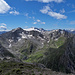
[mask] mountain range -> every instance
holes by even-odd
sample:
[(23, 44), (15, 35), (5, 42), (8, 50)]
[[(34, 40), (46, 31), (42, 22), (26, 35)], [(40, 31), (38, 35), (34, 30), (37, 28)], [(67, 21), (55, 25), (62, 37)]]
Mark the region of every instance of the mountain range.
[(73, 31), (71, 30), (63, 30), (59, 29), (55, 30), (45, 30), (41, 28), (39, 29), (40, 28), (35, 28), (23, 29), (19, 27), (19, 28), (14, 29), (10, 31), (6, 32), (2, 34), (0, 34), (0, 58), (1, 60), (8, 59), (6, 60), (11, 59), (13, 59), (26, 63), (24, 62), (29, 63), (40, 63), (44, 65), (48, 68), (53, 70), (54, 71), (58, 71), (66, 73), (75, 73), (75, 38), (74, 29)]

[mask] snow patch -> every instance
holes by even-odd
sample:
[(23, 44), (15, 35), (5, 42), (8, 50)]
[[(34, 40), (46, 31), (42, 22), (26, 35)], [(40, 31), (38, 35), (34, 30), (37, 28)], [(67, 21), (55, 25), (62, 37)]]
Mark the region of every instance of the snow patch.
[(70, 30), (71, 32), (75, 31), (75, 30)]
[(42, 44), (44, 44), (43, 42)]
[(46, 38), (45, 35), (44, 38)]
[(48, 44), (50, 41), (47, 41)]
[(38, 37), (39, 39), (44, 40), (44, 39), (39, 36)]
[(11, 44), (9, 44), (9, 49), (11, 46)]
[(61, 31), (61, 34), (63, 34), (63, 31)]
[(34, 35), (28, 35), (29, 39), (30, 38)]
[(27, 38), (27, 37), (26, 33), (25, 35), (23, 31), (22, 33), (19, 34), (23, 37), (21, 38)]
[(17, 37), (18, 41), (20, 41), (22, 39), (19, 37)]
[(14, 41), (11, 39), (9, 39), (10, 44), (12, 42)]
[(54, 40), (57, 41), (59, 39), (57, 38)]
[(32, 27), (33, 28), (25, 29), (23, 30), (28, 31), (32, 31), (32, 30), (40, 32), (42, 32), (36, 28)]

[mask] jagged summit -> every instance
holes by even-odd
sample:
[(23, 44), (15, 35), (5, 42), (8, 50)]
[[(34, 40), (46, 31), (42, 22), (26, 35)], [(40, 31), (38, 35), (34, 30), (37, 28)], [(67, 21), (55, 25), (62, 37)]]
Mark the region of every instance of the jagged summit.
[[(20, 58), (22, 61), (29, 62), (38, 62), (42, 63), (47, 67), (57, 71), (61, 71), (63, 68), (63, 71), (67, 72), (65, 71), (70, 70), (70, 72), (73, 72), (74, 68), (73, 66), (72, 65), (73, 62), (73, 65), (75, 65), (74, 61), (75, 61), (74, 57), (75, 58), (74, 54), (75, 55), (74, 51), (75, 49), (74, 44), (75, 46), (75, 39), (74, 34), (70, 33), (66, 30), (59, 29), (48, 31), (41, 28), (35, 28), (23, 29), (19, 27), (19, 28), (14, 29), (10, 31), (0, 35), (0, 42), (2, 45), (4, 47), (15, 56)], [(66, 41), (67, 39), (67, 43), (65, 43)], [(65, 54), (65, 56), (66, 57), (64, 59), (64, 57)], [(69, 63), (70, 62), (71, 65), (69, 65)], [(67, 62), (65, 61), (65, 60), (67, 60)], [(63, 66), (63, 67), (61, 66), (62, 64)], [(68, 69), (68, 64), (69, 66), (69, 67)], [(70, 59), (72, 58), (73, 60)], [(73, 71), (72, 68), (72, 67), (73, 67)]]
[(42, 28), (30, 27), (32, 28), (24, 29), (24, 30), (28, 31), (32, 31), (32, 30), (40, 32), (44, 31), (46, 31)]
[[(60, 31), (58, 32), (63, 31), (65, 31), (75, 34), (75, 29), (67, 29), (69, 30), (63, 29), (65, 30), (61, 29), (56, 29), (50, 30), (46, 30), (42, 28), (40, 28), (32, 27), (27, 29), (23, 29), (20, 27), (17, 28), (13, 29), (12, 28), (11, 32), (16, 32), (16, 31), (20, 32), (24, 32), (35, 31), (43, 33), (44, 32), (51, 32)], [(0, 35), (1, 34), (11, 31), (9, 30), (3, 30), (5, 31), (0, 31)]]
[(20, 27), (19, 27), (15, 29), (10, 30), (13, 32), (18, 31), (22, 31), (24, 30)]

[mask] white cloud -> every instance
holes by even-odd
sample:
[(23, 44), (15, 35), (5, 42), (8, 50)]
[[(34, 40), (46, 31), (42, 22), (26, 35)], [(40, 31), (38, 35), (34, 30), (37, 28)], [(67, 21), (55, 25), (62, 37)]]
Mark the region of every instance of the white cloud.
[(6, 24), (4, 23), (0, 23), (0, 30), (7, 30)]
[[(6, 13), (11, 9), (12, 9), (6, 2), (5, 0), (0, 0), (0, 13), (4, 13), (2, 14)], [(14, 10), (15, 11), (11, 11), (9, 12), (10, 14), (19, 15), (19, 12), (18, 12)]]
[(28, 13), (26, 13), (25, 16), (28, 17)]
[(2, 26), (0, 26), (0, 29), (6, 29), (8, 27)]
[(9, 10), (10, 10), (11, 7), (3, 0), (0, 0), (0, 13), (5, 13)]
[(64, 1), (62, 0), (24, 0), (27, 1), (36, 1), (45, 3), (54, 2), (60, 3)]
[(6, 24), (5, 23), (1, 23), (0, 25), (2, 26), (6, 26)]
[(18, 15), (21, 14), (17, 11), (11, 11), (9, 13), (14, 15)]
[(48, 12), (48, 15), (57, 19), (66, 19), (68, 17), (59, 13), (53, 12)]
[(35, 24), (45, 24), (45, 22), (40, 21), (42, 20), (37, 19), (36, 22), (32, 23)]
[(37, 24), (37, 22), (32, 23), (35, 24)]
[(59, 11), (61, 12), (59, 13), (65, 13), (65, 10), (63, 9)]
[(45, 24), (45, 22), (41, 22), (41, 24)]
[(38, 18), (37, 22), (41, 22)]
[(27, 23), (26, 21), (25, 23)]
[(44, 6), (46, 7), (42, 7), (44, 8), (40, 10), (41, 13), (46, 14), (57, 19), (66, 19), (68, 17), (59, 13), (54, 12), (51, 10), (49, 6)]
[(49, 6), (45, 6), (45, 8), (44, 6), (42, 10), (39, 10), (44, 14), (48, 13), (49, 10), (51, 10)]
[(35, 17), (31, 17), (34, 19), (35, 19)]
[(27, 13), (23, 15), (30, 19), (34, 17), (29, 16), (29, 13)]
[(71, 25), (75, 25), (75, 21), (71, 21), (70, 23)]

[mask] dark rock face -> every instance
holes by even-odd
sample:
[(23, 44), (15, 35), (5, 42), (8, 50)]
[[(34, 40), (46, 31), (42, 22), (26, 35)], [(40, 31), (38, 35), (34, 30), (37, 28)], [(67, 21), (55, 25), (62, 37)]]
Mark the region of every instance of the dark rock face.
[(18, 34), (23, 32), (25, 31), (21, 28), (16, 28), (18, 29), (14, 29), (8, 32), (1, 35), (1, 37), (3, 37), (5, 39), (10, 39), (14, 40), (15, 43), (17, 41), (17, 37), (21, 37), (22, 36)]
[[(45, 42), (43, 40), (40, 40), (43, 39), (43, 34), (40, 33), (40, 32), (32, 30), (32, 31), (25, 31), (25, 30), (23, 30), (22, 28), (17, 28), (10, 31), (1, 35), (0, 35), (0, 41), (2, 45), (3, 45), (6, 49), (9, 50), (10, 52), (18, 56), (20, 56), (22, 53), (27, 55), (26, 53), (30, 54), (30, 53), (34, 52), (34, 48), (35, 50), (38, 48), (39, 45), (41, 47), (42, 46), (42, 42)], [(24, 57), (28, 57), (23, 55)], [(37, 46), (37, 47), (36, 46)], [(35, 49), (36, 48), (36, 49)], [(21, 50), (22, 50), (22, 51)]]
[(0, 58), (2, 58), (3, 59), (9, 57), (7, 58), (11, 58), (15, 56), (12, 54), (5, 48), (0, 44)]
[(50, 34), (50, 38), (54, 39), (56, 38), (63, 37), (61, 36), (66, 37), (68, 38), (72, 36), (73, 34), (67, 32), (67, 31), (59, 29), (60, 30), (55, 30), (55, 31), (50, 33), (49, 36)]
[(74, 46), (75, 42), (75, 36), (71, 37), (73, 38), (70, 38), (67, 40), (66, 49), (64, 53), (60, 59), (60, 61), (65, 67), (69, 72), (75, 73), (75, 46), (74, 48), (75, 44)]
[(43, 36), (40, 32), (36, 31), (32, 30), (34, 31), (29, 31), (29, 35), (32, 35), (36, 37), (39, 36), (43, 38)]
[(53, 49), (49, 48), (48, 53), (47, 51), (46, 55), (47, 53), (46, 58), (45, 58), (40, 62), (43, 63), (45, 65), (47, 66), (45, 67), (51, 68), (53, 70), (60, 71), (68, 73), (74, 73), (75, 75), (75, 36), (68, 38), (66, 42), (60, 47), (57, 49)]

